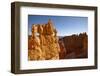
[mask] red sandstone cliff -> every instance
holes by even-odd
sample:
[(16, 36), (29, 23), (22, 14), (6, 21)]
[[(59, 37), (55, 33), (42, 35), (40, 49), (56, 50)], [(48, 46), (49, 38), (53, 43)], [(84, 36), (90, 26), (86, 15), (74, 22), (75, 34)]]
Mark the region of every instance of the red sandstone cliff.
[[(59, 39), (60, 44), (59, 42), (59, 44), (61, 48), (61, 50), (60, 55), (59, 55), (61, 59), (64, 58), (62, 59), (67, 59), (80, 58), (87, 58), (88, 56), (88, 35), (85, 33), (80, 33), (79, 35), (75, 35), (67, 36), (64, 37)], [(61, 45), (64, 44), (63, 46)], [(62, 49), (62, 47), (63, 47), (63, 48)], [(64, 51), (64, 49), (65, 49), (65, 50)]]

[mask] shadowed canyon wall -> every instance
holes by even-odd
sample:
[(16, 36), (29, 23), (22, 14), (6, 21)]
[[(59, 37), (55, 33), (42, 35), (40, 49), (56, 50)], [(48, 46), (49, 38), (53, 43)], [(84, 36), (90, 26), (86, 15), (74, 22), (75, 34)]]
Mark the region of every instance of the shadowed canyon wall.
[[(64, 56), (60, 58), (67, 58), (65, 59), (70, 58), (70, 59), (73, 58), (71, 59), (76, 58), (87, 58), (88, 56), (88, 35), (85, 33), (80, 33), (79, 35), (75, 35), (75, 34), (70, 36), (66, 36), (59, 39), (59, 41), (63, 43), (65, 45), (63, 46), (66, 51), (64, 55), (63, 54), (60, 56)], [(60, 45), (61, 45), (61, 44), (60, 43)]]

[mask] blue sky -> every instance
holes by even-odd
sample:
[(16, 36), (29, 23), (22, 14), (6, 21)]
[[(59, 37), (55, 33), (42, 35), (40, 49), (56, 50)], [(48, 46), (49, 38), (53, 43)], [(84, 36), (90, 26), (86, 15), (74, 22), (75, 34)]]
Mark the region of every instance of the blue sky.
[(55, 28), (56, 28), (58, 33), (57, 32), (58, 36), (66, 36), (74, 34), (78, 34), (83, 32), (87, 32), (88, 34), (88, 18), (86, 17), (81, 17), (77, 16), (79, 17), (71, 16), (53, 16), (39, 15), (28, 15), (28, 33), (30, 36), (31, 32), (31, 28), (32, 24), (43, 24), (47, 23), (49, 19), (51, 19), (53, 23)]

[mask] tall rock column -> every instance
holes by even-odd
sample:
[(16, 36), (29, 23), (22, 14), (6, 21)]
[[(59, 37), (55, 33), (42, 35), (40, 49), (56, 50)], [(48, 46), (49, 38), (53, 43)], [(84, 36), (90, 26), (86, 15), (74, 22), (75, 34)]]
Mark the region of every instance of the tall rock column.
[(45, 26), (44, 32), (45, 36), (44, 34), (45, 38), (46, 45), (44, 49), (45, 49), (45, 56), (46, 60), (54, 60), (59, 59), (59, 53), (60, 49), (57, 37), (56, 33), (57, 35), (57, 30), (55, 33), (55, 30), (51, 21), (50, 19), (47, 24)]
[(28, 56), (29, 60), (44, 60), (43, 56), (42, 55), (42, 51), (40, 47), (40, 40), (36, 35), (37, 32), (38, 34), (38, 30), (36, 29), (38, 29), (37, 25), (33, 25), (32, 28), (32, 35), (30, 40), (29, 43), (31, 43), (31, 49), (28, 50)]

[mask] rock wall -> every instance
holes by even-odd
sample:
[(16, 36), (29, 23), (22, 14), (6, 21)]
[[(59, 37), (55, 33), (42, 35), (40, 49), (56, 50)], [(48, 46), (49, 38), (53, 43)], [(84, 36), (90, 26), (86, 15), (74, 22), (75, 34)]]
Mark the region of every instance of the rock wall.
[(69, 58), (73, 58), (71, 59), (76, 58), (87, 58), (88, 56), (88, 37), (86, 33), (81, 33), (78, 35), (67, 36), (62, 38), (63, 40), (66, 51), (66, 56), (63, 58), (67, 58), (65, 59)]

